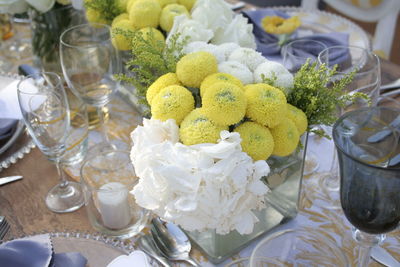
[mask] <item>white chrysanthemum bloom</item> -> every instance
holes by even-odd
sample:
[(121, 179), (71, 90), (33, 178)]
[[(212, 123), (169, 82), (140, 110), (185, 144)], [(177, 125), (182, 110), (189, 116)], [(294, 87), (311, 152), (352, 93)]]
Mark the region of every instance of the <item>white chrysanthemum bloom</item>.
[(220, 63), (218, 66), (218, 71), (221, 72), (230, 74), (234, 76), (240, 80), (243, 84), (249, 84), (253, 83), (253, 73), (249, 70), (247, 66), (237, 61), (227, 61)]
[[(270, 190), (260, 179), (268, 174), (270, 170), (268, 164), (264, 161), (255, 162), (242, 150), (240, 145), (241, 139), (239, 134), (226, 131), (221, 132), (221, 140), (216, 144), (200, 144), (192, 146), (186, 146), (180, 143), (175, 143), (167, 138), (147, 138), (147, 134), (153, 131), (157, 124), (161, 129), (168, 129), (169, 134), (173, 136), (178, 133), (178, 127), (171, 127), (171, 122), (153, 122), (145, 120), (143, 126), (139, 126), (132, 132), (133, 144), (131, 156), (139, 182), (131, 192), (139, 205), (152, 211), (165, 220), (178, 224), (186, 230), (192, 231), (196, 230), (201, 231), (215, 229), (218, 234), (226, 234), (233, 230), (237, 230), (240, 234), (248, 234), (252, 232), (254, 225), (258, 220), (252, 211), (265, 208), (265, 194)], [(177, 130), (175, 134), (169, 131)]]
[(247, 18), (243, 17), (243, 15), (239, 14), (234, 17), (231, 23), (224, 28), (218, 30), (214, 32), (214, 36), (211, 41), (214, 44), (221, 44), (229, 42), (233, 42), (238, 44), (242, 47), (246, 47), (256, 49), (256, 45), (255, 38), (253, 34), (253, 25), (248, 22)]
[(197, 21), (190, 19), (185, 15), (175, 16), (173, 26), (171, 30), (168, 35), (166, 42), (168, 44), (170, 40), (171, 36), (180, 33), (179, 40), (182, 40), (187, 37), (189, 38), (189, 42), (201, 41), (206, 43), (210, 41), (213, 36), (213, 31), (207, 28), (203, 25)]
[(210, 30), (211, 28), (214, 32), (219, 29), (223, 29), (231, 22), (233, 17), (235, 13), (231, 9), (229, 5), (225, 1), (205, 0), (197, 0), (194, 6), (191, 11), (191, 15), (192, 19), (200, 23)]
[(245, 65), (253, 72), (257, 67), (257, 66), (266, 61), (267, 61), (267, 59), (263, 57), (260, 53), (253, 49), (249, 48), (244, 48), (240, 47), (232, 52), (228, 59), (230, 61), (237, 61)]
[(237, 44), (232, 42), (228, 43), (226, 43), (218, 45), (217, 48), (221, 54), (222, 53), (223, 53), (225, 57), (225, 61), (227, 61), (232, 52), (238, 48), (240, 48), (241, 47)]
[(285, 94), (288, 94), (294, 85), (294, 80), (293, 76), (282, 64), (272, 61), (266, 61), (258, 66), (254, 72), (254, 80), (257, 84), (262, 82), (262, 75), (269, 79), (276, 79), (273, 86), (279, 87), (285, 90)]
[(219, 63), (221, 63), (225, 61), (225, 56), (223, 52), (218, 49), (218, 46), (211, 44), (210, 44), (203, 42), (193, 42), (186, 45), (183, 50), (184, 53), (187, 54), (201, 51), (208, 52), (214, 55)]

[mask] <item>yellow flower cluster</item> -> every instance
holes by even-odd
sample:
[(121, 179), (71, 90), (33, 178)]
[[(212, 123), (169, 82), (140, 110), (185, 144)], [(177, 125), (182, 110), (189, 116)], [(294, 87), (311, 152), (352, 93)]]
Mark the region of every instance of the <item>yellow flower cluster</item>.
[[(126, 32), (133, 32), (138, 30), (142, 30), (145, 40), (150, 32), (154, 35), (155, 40), (165, 42), (164, 35), (159, 31), (158, 27), (164, 31), (169, 32), (173, 25), (174, 19), (176, 16), (183, 15), (190, 16), (190, 11), (196, 0), (116, 0), (116, 5), (122, 13), (115, 17), (111, 23), (113, 35), (113, 43), (116, 48), (120, 50), (128, 50), (132, 48), (132, 38), (129, 38), (126, 34), (122, 34), (121, 31)], [(101, 12), (92, 8), (86, 8), (86, 16), (89, 22), (93, 22), (107, 24), (107, 20), (101, 16)], [(85, 0), (89, 2), (94, 0)]]
[[(244, 86), (237, 78), (229, 74), (217, 72), (217, 61), (213, 55), (207, 52), (196, 52), (184, 56), (177, 64), (176, 73), (168, 73), (158, 78), (148, 89), (146, 97), (151, 106), (152, 117), (163, 121), (173, 118), (180, 127), (180, 141), (187, 146), (202, 143), (217, 143), (221, 130), (227, 130), (231, 127), (242, 136), (242, 149), (255, 160), (265, 160), (272, 155), (279, 156), (286, 156), (292, 154), (299, 142), (300, 135), (308, 128), (307, 119), (303, 111), (287, 103), (286, 97), (282, 91), (265, 83), (252, 84)], [(200, 89), (201, 95), (201, 108), (195, 108), (194, 98), (188, 88), (192, 91), (197, 91), (193, 87)]]
[(287, 19), (285, 19), (279, 16), (267, 16), (263, 18), (261, 23), (263, 28), (267, 33), (274, 34), (289, 34), (295, 31), (301, 24), (301, 22), (298, 16), (294, 16)]

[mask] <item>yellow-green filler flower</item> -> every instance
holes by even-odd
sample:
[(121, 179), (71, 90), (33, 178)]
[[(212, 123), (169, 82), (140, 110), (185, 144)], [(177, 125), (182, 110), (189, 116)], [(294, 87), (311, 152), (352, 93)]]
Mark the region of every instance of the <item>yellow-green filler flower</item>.
[(172, 85), (162, 89), (154, 98), (152, 102), (151, 111), (153, 118), (163, 121), (170, 119), (175, 119), (176, 123), (179, 125), (189, 112), (194, 109), (194, 99), (190, 91), (183, 87), (178, 85)]
[(218, 124), (227, 126), (235, 124), (241, 121), (245, 115), (247, 103), (246, 98), (242, 89), (236, 85), (230, 83), (224, 82), (219, 82), (209, 87), (205, 93), (202, 99), (202, 105), (205, 114)]
[(238, 86), (242, 89), (243, 89), (243, 85), (241, 81), (235, 77), (229, 74), (218, 72), (220, 73), (215, 73), (208, 76), (202, 81), (200, 88), (200, 94), (202, 98), (204, 94), (208, 87), (209, 87), (218, 82), (226, 82), (234, 84)]
[(284, 94), (281, 90), (266, 84), (261, 83), (257, 84), (252, 84), (245, 87), (245, 94), (248, 103), (247, 106), (246, 116), (252, 120), (270, 128), (277, 126), (281, 121), (282, 118), (286, 116), (287, 108), (287, 102)]
[(295, 124), (290, 119), (286, 118), (280, 118), (281, 122), (278, 126), (270, 129), (274, 142), (274, 148), (272, 154), (278, 156), (282, 157), (290, 155), (296, 148), (298, 144), (300, 136), (297, 129)]
[(294, 16), (287, 19), (285, 19), (279, 16), (267, 16), (263, 18), (261, 23), (263, 28), (267, 33), (274, 34), (289, 34), (295, 31), (301, 24), (301, 22), (298, 16)]
[(182, 143), (186, 145), (191, 145), (203, 143), (217, 143), (220, 136), (220, 132), (224, 130), (228, 130), (228, 126), (222, 126), (215, 123), (207, 116), (204, 113), (201, 108), (197, 108), (188, 114), (182, 122), (180, 128), (179, 132)]
[(253, 160), (265, 160), (269, 158), (273, 151), (274, 147), (274, 141), (270, 131), (268, 128), (254, 122), (245, 122), (236, 128), (234, 131), (239, 133), (242, 139), (241, 145), (243, 151), (247, 153)]
[(209, 75), (218, 72), (218, 63), (214, 55), (210, 53), (202, 51), (191, 53), (186, 55), (179, 60), (176, 66), (176, 73), (180, 81), (186, 86), (191, 87), (200, 88), (201, 82)]

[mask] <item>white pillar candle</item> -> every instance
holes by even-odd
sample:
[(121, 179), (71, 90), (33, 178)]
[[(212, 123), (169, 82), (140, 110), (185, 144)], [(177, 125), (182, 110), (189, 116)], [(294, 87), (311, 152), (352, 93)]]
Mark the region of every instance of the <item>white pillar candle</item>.
[(104, 226), (113, 229), (120, 229), (126, 227), (129, 223), (131, 219), (130, 209), (129, 205), (128, 196), (128, 189), (122, 184), (118, 182), (113, 182), (102, 185), (97, 193), (100, 213), (103, 221)]

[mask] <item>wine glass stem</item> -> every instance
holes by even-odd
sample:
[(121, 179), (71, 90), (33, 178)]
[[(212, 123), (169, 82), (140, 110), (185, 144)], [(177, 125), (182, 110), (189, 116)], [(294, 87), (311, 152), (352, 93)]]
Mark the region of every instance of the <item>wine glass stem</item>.
[(61, 169), (61, 165), (60, 160), (57, 160), (56, 163), (57, 171), (61, 181), (59, 185), (62, 188), (64, 188), (68, 186), (68, 182), (65, 177), (65, 174), (62, 168)]
[(333, 149), (333, 153), (332, 162), (330, 167), (329, 174), (325, 181), (326, 187), (327, 189), (331, 191), (335, 191), (339, 190), (340, 184), (339, 185), (338, 165), (337, 152), (335, 146)]
[(368, 266), (369, 260), (370, 260), (371, 250), (372, 247), (379, 244), (384, 240), (386, 236), (383, 234), (374, 235), (365, 233), (355, 228), (353, 228), (353, 238), (357, 241), (358, 245), (358, 249), (357, 264), (358, 267), (363, 267)]
[(99, 119), (100, 126), (101, 128), (101, 132), (103, 137), (103, 141), (107, 144), (110, 144), (110, 140), (108, 135), (107, 132), (107, 126), (105, 122), (104, 113), (102, 109), (104, 107), (97, 107), (97, 111)]

